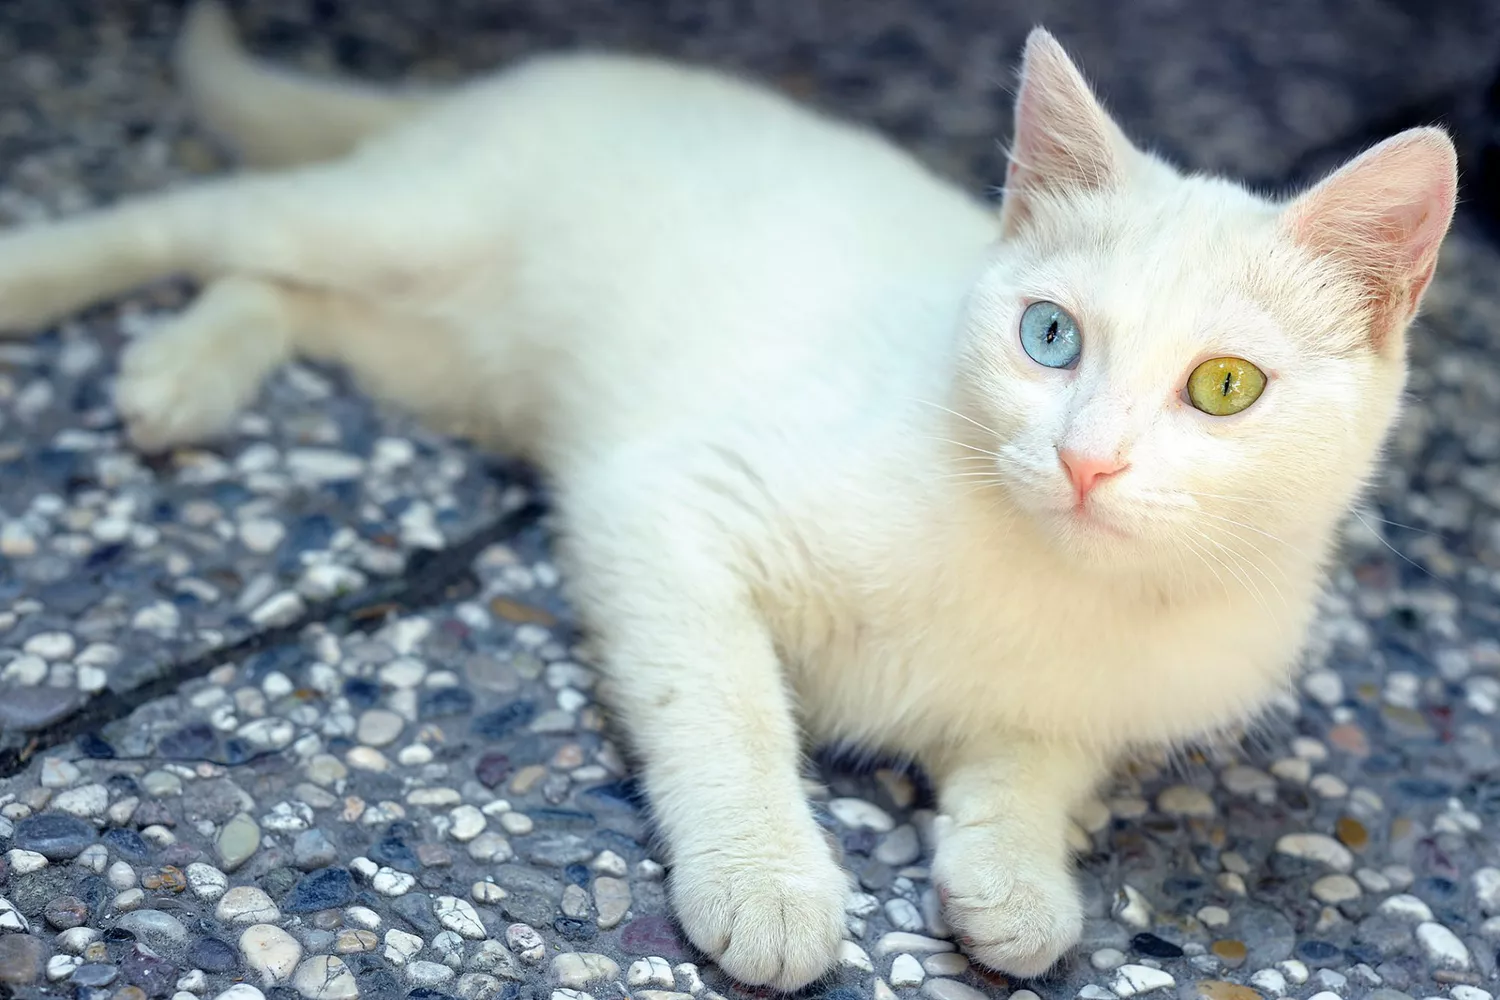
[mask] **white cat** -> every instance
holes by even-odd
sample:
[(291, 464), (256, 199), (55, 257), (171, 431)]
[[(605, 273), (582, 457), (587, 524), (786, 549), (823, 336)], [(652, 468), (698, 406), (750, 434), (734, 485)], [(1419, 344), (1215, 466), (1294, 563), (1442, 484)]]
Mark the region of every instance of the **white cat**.
[(180, 49), (184, 82), (208, 125), (236, 141), (249, 163), (286, 169), (203, 184), (0, 238), (0, 324), (17, 333), (159, 276), (187, 272), (206, 285), (195, 305), (124, 358), (117, 399), (137, 443), (155, 449), (219, 433), (271, 369), (296, 354), (345, 363), (374, 395), (539, 463), (555, 485), (576, 602), (603, 649), (612, 708), (632, 739), (671, 863), (671, 896), (686, 935), (740, 981), (795, 989), (830, 969), (838, 950), (848, 883), (798, 784), (803, 740), (846, 740), (915, 754), (941, 789), (933, 876), (956, 932), (977, 961), (1021, 976), (1043, 972), (1077, 940), (1082, 920), (1065, 841), (1068, 812), (1129, 748), (1187, 739), (1247, 719), (1288, 684), (1340, 518), (1371, 473), (1403, 392), (1405, 332), (1431, 275), (1456, 199), (1455, 152), (1441, 130), (1415, 129), (1384, 142), (1299, 198), (1272, 203), (1222, 179), (1185, 175), (1128, 143), (1051, 35), (1037, 30), (1027, 42), (1005, 204), (998, 217), (882, 139), (709, 71), (598, 55), (541, 59), (448, 93), (392, 95), (292, 76), (248, 60), (217, 5), (197, 6)]

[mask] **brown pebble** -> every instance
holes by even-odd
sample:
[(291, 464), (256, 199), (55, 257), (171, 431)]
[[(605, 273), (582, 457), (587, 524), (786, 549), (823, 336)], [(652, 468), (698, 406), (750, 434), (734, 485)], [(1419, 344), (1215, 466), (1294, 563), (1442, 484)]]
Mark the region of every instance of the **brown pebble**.
[(432, 843), (422, 843), (417, 846), (416, 851), (420, 863), (425, 867), (444, 867), (452, 864), (452, 854), (445, 845)]
[(109, 954), (106, 945), (101, 941), (95, 941), (86, 946), (82, 954), (82, 958), (87, 962), (104, 962), (109, 960)]
[(1258, 992), (1248, 987), (1221, 980), (1204, 980), (1196, 983), (1195, 988), (1198, 996), (1204, 1000), (1263, 1000)]
[(558, 749), (551, 761), (552, 766), (564, 770), (572, 770), (582, 765), (585, 759), (584, 752), (581, 746), (576, 743), (568, 743)]
[(550, 627), (557, 623), (556, 617), (543, 609), (539, 608), (501, 596), (496, 596), (490, 600), (490, 609), (497, 616), (509, 622), (521, 624), (535, 624)]
[(157, 891), (183, 892), (186, 888), (187, 882), (183, 872), (174, 866), (164, 866), (159, 871), (148, 873), (142, 876), (141, 882), (143, 887), (148, 890)]
[(351, 954), (374, 951), (379, 946), (379, 939), (375, 933), (364, 929), (347, 929), (339, 933), (335, 941), (335, 951), (340, 954)]
[(1221, 939), (1214, 942), (1211, 946), (1212, 953), (1231, 968), (1236, 968), (1246, 960), (1248, 954), (1246, 945), (1241, 941), (1234, 939)]
[(1338, 748), (1354, 756), (1362, 758), (1368, 756), (1370, 751), (1367, 737), (1361, 728), (1353, 724), (1342, 724), (1333, 727), (1328, 732), (1328, 741)]
[(1368, 831), (1362, 823), (1350, 816), (1343, 816), (1336, 822), (1336, 836), (1341, 842), (1352, 850), (1358, 851), (1362, 850), (1368, 845), (1369, 839)]
[(127, 985), (114, 992), (112, 996), (112, 1000), (147, 1000), (147, 995), (144, 990), (137, 986), (131, 985)]

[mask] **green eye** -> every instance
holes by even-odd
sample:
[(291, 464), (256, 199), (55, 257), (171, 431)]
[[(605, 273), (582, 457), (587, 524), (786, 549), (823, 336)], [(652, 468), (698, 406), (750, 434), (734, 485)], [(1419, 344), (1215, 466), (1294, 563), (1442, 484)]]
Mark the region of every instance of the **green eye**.
[(1215, 416), (1228, 416), (1242, 411), (1254, 403), (1261, 395), (1266, 385), (1266, 377), (1260, 369), (1251, 363), (1240, 358), (1224, 357), (1207, 360), (1199, 365), (1192, 373), (1187, 384), (1188, 397), (1193, 406), (1203, 412)]

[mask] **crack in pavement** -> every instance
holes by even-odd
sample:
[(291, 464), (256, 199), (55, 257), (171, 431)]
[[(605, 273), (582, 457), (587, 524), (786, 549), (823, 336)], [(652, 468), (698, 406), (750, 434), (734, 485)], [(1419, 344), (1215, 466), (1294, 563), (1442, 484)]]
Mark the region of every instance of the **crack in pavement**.
[(541, 501), (532, 499), (447, 549), (414, 554), (403, 577), (353, 594), (312, 605), (300, 618), (290, 624), (257, 632), (237, 642), (214, 649), (170, 667), (161, 676), (124, 692), (106, 692), (88, 699), (68, 715), (37, 732), (21, 732), (5, 746), (0, 746), (0, 780), (16, 776), (39, 754), (124, 718), (146, 703), (173, 694), (183, 682), (204, 676), (223, 664), (292, 640), (311, 624), (323, 624), (342, 631), (370, 629), (385, 621), (392, 612), (425, 609), (450, 598), (455, 590), (473, 582), (471, 569), (474, 559), (489, 546), (540, 526), (548, 507)]

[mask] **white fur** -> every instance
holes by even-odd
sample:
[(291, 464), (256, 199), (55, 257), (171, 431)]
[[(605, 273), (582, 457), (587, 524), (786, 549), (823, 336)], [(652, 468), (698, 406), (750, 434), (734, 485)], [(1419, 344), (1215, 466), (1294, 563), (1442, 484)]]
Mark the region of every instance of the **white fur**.
[[(1126, 142), (1051, 37), (1038, 31), (1029, 45), (1004, 222), (874, 134), (827, 120), (759, 89), (705, 71), (602, 55), (541, 59), (443, 96), (394, 98), (297, 81), (246, 61), (216, 6), (194, 12), (181, 64), (208, 124), (246, 141), (262, 162), (317, 159), (284, 172), (216, 181), (0, 239), (0, 324), (19, 331), (171, 271), (196, 274), (208, 289), (167, 331), (130, 349), (118, 393), (136, 441), (157, 448), (219, 432), (271, 368), (295, 353), (346, 363), (375, 395), (540, 463), (556, 485), (575, 600), (603, 647), (611, 704), (632, 738), (671, 861), (673, 902), (689, 937), (741, 980), (794, 989), (831, 967), (842, 932), (846, 880), (806, 804), (798, 779), (801, 739), (856, 741), (915, 754), (938, 780), (943, 818), (933, 871), (953, 924), (977, 960), (1020, 975), (1040, 973), (1077, 939), (1082, 917), (1065, 856), (1067, 812), (1128, 748), (1188, 738), (1245, 720), (1288, 682), (1339, 518), (1371, 471), (1404, 384), (1402, 339), (1453, 209), (1452, 146), (1435, 130), (1405, 133), (1285, 209), (1217, 178), (1185, 177)], [(1198, 361), (1226, 354), (1250, 358), (1271, 376), (1264, 398), (1241, 415), (1212, 419), (1185, 404), (1182, 387)], [(1086, 344), (1076, 371), (1042, 369), (1023, 354), (1015, 330), (1030, 298), (1057, 300), (1079, 317)], [(1128, 462), (1079, 511), (1057, 456), (1062, 447)], [(370, 136), (308, 134), (347, 110)]]

